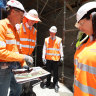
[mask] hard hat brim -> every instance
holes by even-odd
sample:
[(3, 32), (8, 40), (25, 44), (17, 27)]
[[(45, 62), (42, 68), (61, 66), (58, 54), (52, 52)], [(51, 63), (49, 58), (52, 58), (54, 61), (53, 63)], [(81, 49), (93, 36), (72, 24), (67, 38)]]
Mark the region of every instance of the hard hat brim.
[(25, 16), (27, 19), (36, 21), (40, 21), (40, 22), (42, 21), (38, 18), (35, 18), (31, 16), (27, 13)]
[(56, 33), (58, 32), (54, 32), (50, 31), (50, 33)]
[(49, 29), (50, 32), (53, 33), (57, 33), (57, 31), (53, 31)]
[(77, 28), (79, 27), (79, 23), (77, 21), (75, 24), (76, 29)]

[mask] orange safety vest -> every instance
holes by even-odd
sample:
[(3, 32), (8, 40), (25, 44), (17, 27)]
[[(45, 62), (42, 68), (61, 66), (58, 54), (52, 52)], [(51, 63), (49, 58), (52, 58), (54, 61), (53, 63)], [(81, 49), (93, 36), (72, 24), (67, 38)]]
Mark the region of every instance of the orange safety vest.
[(59, 61), (60, 59), (60, 44), (62, 39), (56, 36), (56, 39), (54, 40), (53, 41), (50, 37), (46, 38), (45, 39), (46, 51), (45, 58), (48, 60)]
[(21, 62), (25, 61), (22, 59), (24, 59), (24, 55), (23, 54), (19, 54), (20, 50), (20, 47), (19, 36), (17, 32), (10, 23), (8, 19), (2, 19), (4, 20), (0, 20), (0, 62), (11, 62), (16, 61)]
[(75, 65), (74, 71), (75, 69), (74, 74), (74, 96), (96, 96), (96, 41), (91, 41), (90, 43), (90, 39), (86, 42), (88, 43), (83, 44), (80, 48), (76, 50), (76, 52), (74, 56), (74, 67)]
[(30, 31), (29, 28), (26, 27), (25, 23), (21, 25), (20, 32), (19, 36), (20, 38), (21, 49), (23, 54), (31, 55), (34, 50), (36, 43), (36, 37), (37, 31), (32, 25), (32, 29)]

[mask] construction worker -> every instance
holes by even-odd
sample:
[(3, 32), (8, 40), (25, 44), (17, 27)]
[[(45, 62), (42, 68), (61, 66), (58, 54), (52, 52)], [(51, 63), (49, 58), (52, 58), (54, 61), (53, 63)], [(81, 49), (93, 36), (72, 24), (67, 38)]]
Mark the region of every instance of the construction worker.
[(96, 96), (96, 2), (89, 2), (81, 6), (77, 12), (76, 17), (76, 19), (77, 21), (75, 25), (76, 27), (87, 35), (89, 36), (89, 37), (88, 41), (81, 46), (76, 51), (74, 57), (74, 64), (75, 68), (73, 69), (75, 69), (74, 78), (74, 96)]
[[(22, 53), (28, 55), (32, 55), (33, 52), (36, 44), (36, 37), (37, 31), (33, 25), (36, 24), (41, 21), (38, 16), (38, 12), (34, 9), (30, 9), (32, 10), (28, 11), (28, 13), (25, 13), (23, 20), (23, 23), (21, 25), (19, 30), (20, 30), (19, 36), (20, 38), (21, 49)], [(32, 94), (33, 92), (32, 91), (32, 87), (31, 82), (27, 82), (29, 83), (23, 84), (23, 86), (24, 92), (21, 94)]]
[(48, 87), (50, 90), (52, 87), (55, 88), (55, 92), (58, 92), (59, 88), (58, 83), (58, 68), (60, 61), (63, 62), (64, 57), (63, 53), (62, 40), (62, 39), (56, 36), (55, 36), (57, 32), (57, 27), (56, 26), (52, 26), (49, 30), (50, 34), (50, 36), (46, 38), (45, 39), (44, 45), (43, 45), (42, 60), (45, 65), (46, 65), (47, 71), (51, 73), (52, 70), (53, 72), (53, 87), (51, 84), (51, 74), (47, 76), (47, 80), (43, 87), (44, 88)]
[(35, 9), (31, 9), (28, 13), (26, 13), (23, 19), (23, 23), (21, 25), (19, 37), (20, 37), (20, 41), (22, 53), (27, 55), (31, 55), (35, 47), (36, 43), (36, 37), (37, 31), (33, 25), (39, 22), (40, 21), (41, 21), (38, 16), (38, 14), (36, 10)]
[[(7, 18), (0, 20), (0, 96), (7, 96), (8, 94), (8, 89), (10, 86), (11, 79), (12, 75), (10, 74), (12, 74), (12, 70), (13, 66), (18, 65), (19, 62), (23, 68), (24, 64), (25, 60), (26, 61), (28, 65), (28, 63), (32, 64), (33, 62), (33, 58), (30, 56), (24, 54), (20, 54), (20, 47), (19, 36), (16, 30), (15, 25), (18, 23), (20, 23), (23, 17), (24, 11), (25, 11), (23, 6), (19, 1), (15, 0), (11, 0), (7, 2), (7, 16), (8, 14)], [(17, 96), (16, 94), (15, 96)]]

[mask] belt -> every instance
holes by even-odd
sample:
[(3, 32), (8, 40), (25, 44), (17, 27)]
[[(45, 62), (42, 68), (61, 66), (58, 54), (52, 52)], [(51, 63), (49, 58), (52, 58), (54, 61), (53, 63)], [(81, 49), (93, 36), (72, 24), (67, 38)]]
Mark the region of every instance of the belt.
[(15, 69), (20, 67), (17, 66), (21, 64), (17, 62), (0, 62), (0, 69), (5, 69), (9, 68), (14, 69), (15, 67)]
[(9, 67), (10, 63), (8, 62), (0, 62), (0, 69), (7, 69)]

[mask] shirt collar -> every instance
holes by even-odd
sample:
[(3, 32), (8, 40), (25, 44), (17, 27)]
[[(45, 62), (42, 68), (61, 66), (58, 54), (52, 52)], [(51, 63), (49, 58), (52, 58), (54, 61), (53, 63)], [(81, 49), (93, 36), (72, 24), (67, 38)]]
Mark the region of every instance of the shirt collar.
[(53, 39), (50, 35), (50, 37), (53, 41), (54, 40), (56, 39), (56, 35)]
[(9, 27), (10, 25), (12, 29), (13, 28), (15, 31), (16, 29), (17, 28), (13, 27), (8, 18), (5, 18), (5, 20)]
[(89, 36), (90, 40), (91, 43), (93, 40), (93, 36), (91, 36), (93, 35)]
[(11, 24), (8, 18), (5, 19), (7, 24)]
[(32, 29), (32, 26), (29, 26), (27, 22), (25, 23), (27, 28)]

